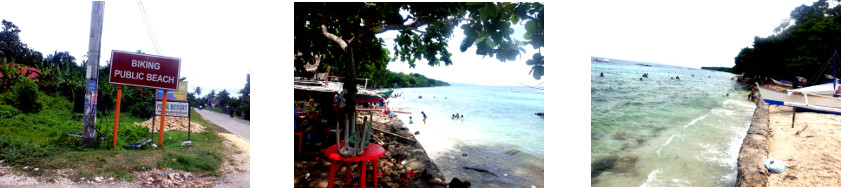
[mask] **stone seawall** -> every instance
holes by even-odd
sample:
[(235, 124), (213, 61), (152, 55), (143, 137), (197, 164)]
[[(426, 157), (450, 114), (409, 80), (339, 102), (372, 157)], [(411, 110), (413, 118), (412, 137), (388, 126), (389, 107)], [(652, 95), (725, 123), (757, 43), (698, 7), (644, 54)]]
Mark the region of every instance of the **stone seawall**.
[(742, 187), (763, 187), (767, 186), (769, 173), (764, 166), (764, 160), (768, 159), (769, 151), (768, 141), (770, 136), (769, 131), (769, 115), (768, 104), (761, 101), (757, 104), (750, 127), (742, 143), (738, 158), (738, 173), (735, 186)]

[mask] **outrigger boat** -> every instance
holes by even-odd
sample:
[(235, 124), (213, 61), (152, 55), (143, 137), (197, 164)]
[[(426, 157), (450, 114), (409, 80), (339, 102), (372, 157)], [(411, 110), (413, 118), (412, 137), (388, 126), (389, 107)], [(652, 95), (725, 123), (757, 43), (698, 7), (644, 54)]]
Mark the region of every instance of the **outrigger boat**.
[[(767, 85), (761, 86), (757, 84), (762, 99), (768, 104), (786, 106), (830, 113), (841, 114), (841, 94), (839, 86), (841, 86), (838, 79), (834, 79), (832, 83), (823, 84), (796, 89), (792, 89), (775, 85)], [(836, 63), (837, 61), (837, 50), (834, 56)]]
[[(366, 90), (364, 91), (370, 91), (363, 94), (362, 92), (358, 92), (356, 100), (358, 102), (372, 102), (376, 103), (380, 101), (380, 97), (382, 100), (386, 100), (390, 97), (394, 90), (392, 89), (383, 89), (385, 90), (377, 91), (372, 91)], [(364, 89), (359, 88), (359, 91), (363, 91)], [(372, 92), (376, 94), (370, 94), (370, 92)]]
[(831, 83), (796, 89), (786, 90), (788, 89), (775, 85), (773, 86), (769, 85), (757, 87), (763, 100), (764, 101), (769, 104), (786, 106), (832, 113), (841, 114), (841, 99), (833, 94), (837, 91), (838, 79), (835, 83)]

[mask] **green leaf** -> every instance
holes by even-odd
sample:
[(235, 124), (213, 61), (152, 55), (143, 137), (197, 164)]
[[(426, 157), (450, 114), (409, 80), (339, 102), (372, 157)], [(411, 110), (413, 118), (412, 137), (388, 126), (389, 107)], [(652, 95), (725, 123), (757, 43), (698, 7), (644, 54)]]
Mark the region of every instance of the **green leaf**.
[(498, 11), (499, 11), (498, 7), (497, 7), (492, 4), (490, 4), (485, 7), (485, 11), (487, 11), (490, 17), (496, 18), (498, 15)]
[(494, 48), (495, 46), (495, 42), (494, 44), (493, 40), (488, 39), (484, 41), (486, 42), (485, 43), (488, 48)]
[(534, 66), (532, 70), (533, 70), (532, 74), (533, 76), (536, 80), (540, 80), (541, 78), (544, 74), (544, 66)]
[(534, 21), (532, 20), (530, 20), (526, 23), (525, 28), (527, 31), (527, 33), (534, 33), (536, 29), (535, 27), (536, 25)]
[(535, 63), (533, 62), (535, 61), (530, 59), (526, 61), (526, 64), (530, 66), (534, 65)]
[(477, 39), (476, 39), (475, 43), (480, 43), (484, 41), (487, 37), (485, 36), (483, 36), (481, 37)]

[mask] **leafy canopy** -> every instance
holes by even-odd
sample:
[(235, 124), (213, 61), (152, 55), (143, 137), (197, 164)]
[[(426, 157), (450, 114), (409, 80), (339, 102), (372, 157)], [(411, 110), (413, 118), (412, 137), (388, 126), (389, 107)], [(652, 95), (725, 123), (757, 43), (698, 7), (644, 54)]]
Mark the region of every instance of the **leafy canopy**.
[[(472, 46), (477, 46), (475, 54), (485, 56), (494, 57), (503, 62), (512, 61), (525, 52), (524, 45), (531, 45), (537, 49), (543, 48), (543, 3), (490, 3), (472, 2), (470, 3), (295, 3), (295, 17), (294, 21), (295, 37), (296, 70), (303, 70), (303, 64), (319, 62), (325, 67), (333, 67), (351, 72), (356, 76), (357, 63), (375, 68), (383, 69), (388, 61), (405, 60), (413, 68), (418, 60), (427, 60), (428, 65), (433, 66), (453, 64), (450, 53), (447, 49), (455, 27), (462, 28), (466, 37), (459, 46), (462, 53)], [(382, 48), (384, 41), (375, 37), (376, 34), (392, 30), (400, 32), (394, 40), (395, 44), (393, 58), (389, 58), (389, 52)], [(527, 64), (533, 67), (531, 73), (537, 80), (543, 76), (543, 55), (539, 52), (534, 54)], [(519, 41), (512, 38), (513, 31), (512, 26), (525, 22), (525, 41)]]
[(776, 34), (766, 37), (755, 37), (753, 47), (747, 47), (742, 49), (735, 58), (735, 65), (732, 72), (743, 73), (750, 76), (757, 75), (772, 77), (780, 79), (794, 79), (794, 76), (805, 76), (810, 82), (816, 81), (824, 74), (832, 74), (832, 70), (828, 64), (832, 61), (834, 50), (838, 48), (841, 40), (841, 6), (831, 7), (826, 0), (819, 0), (811, 6), (802, 5), (794, 9), (790, 14), (791, 18), (785, 20), (774, 30)]

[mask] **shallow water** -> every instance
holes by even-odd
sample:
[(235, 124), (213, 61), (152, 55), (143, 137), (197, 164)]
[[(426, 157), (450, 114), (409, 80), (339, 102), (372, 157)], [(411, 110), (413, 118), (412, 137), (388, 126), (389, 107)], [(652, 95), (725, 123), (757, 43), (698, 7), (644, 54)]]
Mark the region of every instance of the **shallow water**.
[[(635, 65), (629, 62), (613, 61), (609, 63), (591, 62), (591, 65), (591, 186), (734, 186), (737, 167), (736, 162), (741, 143), (749, 126), (755, 105), (746, 99), (749, 92), (732, 80), (733, 74), (722, 72), (657, 65), (651, 67)], [(638, 80), (644, 73), (648, 73), (650, 77)], [(604, 73), (605, 77), (600, 77), (599, 73)], [(677, 76), (680, 80), (670, 79)]]
[[(443, 172), (448, 181), (453, 178), (470, 181), (474, 187), (526, 187), (543, 185), (543, 138), (543, 119), (533, 114), (544, 111), (543, 93), (527, 87), (495, 87), (467, 85), (440, 87), (398, 89), (395, 94), (402, 93), (402, 97), (389, 99), (389, 104), (396, 110), (413, 112), (399, 116), (403, 122), (408, 123), (410, 115), (414, 124), (406, 125), (412, 133), (419, 130), (420, 134), (416, 136), (433, 160)], [(493, 174), (464, 169), (464, 166), (485, 169)], [(451, 119), (452, 115), (457, 113), (464, 115), (464, 119)], [(429, 117), (425, 125), (422, 120), (421, 110)], [(519, 151), (511, 155), (505, 153), (512, 150)], [(420, 95), (424, 99), (417, 99)]]

